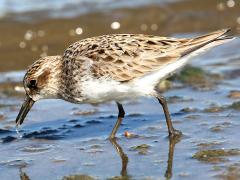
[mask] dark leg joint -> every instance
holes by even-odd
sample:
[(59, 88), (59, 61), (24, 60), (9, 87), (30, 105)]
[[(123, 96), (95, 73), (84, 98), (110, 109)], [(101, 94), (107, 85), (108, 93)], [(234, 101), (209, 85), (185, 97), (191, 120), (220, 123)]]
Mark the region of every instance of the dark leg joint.
[(118, 117), (119, 118), (124, 118), (125, 114), (125, 112), (122, 105), (121, 104), (117, 102), (118, 110), (119, 110)]
[(118, 118), (116, 123), (109, 137), (109, 139), (115, 139), (115, 136), (119, 127), (120, 126), (123, 119), (125, 115), (125, 112), (122, 105), (121, 104), (117, 102), (118, 109), (119, 113), (118, 114)]

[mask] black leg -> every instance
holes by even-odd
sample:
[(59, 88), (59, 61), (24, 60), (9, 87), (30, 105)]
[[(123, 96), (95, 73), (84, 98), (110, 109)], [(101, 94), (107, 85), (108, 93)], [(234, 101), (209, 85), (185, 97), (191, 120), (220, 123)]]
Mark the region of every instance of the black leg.
[(117, 131), (119, 127), (120, 126), (123, 119), (125, 115), (125, 112), (123, 108), (122, 104), (121, 104), (117, 102), (116, 101), (118, 108), (119, 112), (117, 121), (110, 135), (109, 139), (114, 139)]
[(177, 136), (181, 136), (182, 133), (179, 131), (175, 129), (174, 128), (172, 124), (171, 118), (169, 112), (167, 104), (166, 99), (158, 93), (156, 94), (156, 98), (157, 98), (159, 102), (162, 106), (164, 112), (167, 125), (169, 134), (170, 137)]

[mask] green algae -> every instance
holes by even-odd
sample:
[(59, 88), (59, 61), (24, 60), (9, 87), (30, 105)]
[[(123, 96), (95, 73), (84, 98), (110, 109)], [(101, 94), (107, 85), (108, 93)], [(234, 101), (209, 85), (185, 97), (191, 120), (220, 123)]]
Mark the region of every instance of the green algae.
[(164, 80), (160, 82), (158, 86), (159, 91), (162, 92), (166, 91), (172, 87), (172, 82), (168, 80)]
[(177, 79), (183, 82), (183, 83), (190, 84), (202, 83), (206, 82), (205, 73), (201, 68), (189, 66), (186, 66), (181, 72), (178, 76)]
[(210, 113), (214, 113), (221, 112), (224, 110), (225, 110), (225, 108), (221, 106), (211, 106), (213, 107), (209, 107), (205, 109), (204, 108), (204, 112)]
[(233, 156), (240, 155), (240, 150), (238, 149), (232, 149), (228, 150), (220, 149), (217, 149), (213, 150), (201, 150), (194, 154), (193, 157), (193, 158), (198, 160), (201, 161), (211, 163), (216, 163), (223, 162), (227, 160), (225, 157), (229, 156)]
[(234, 163), (236, 164), (232, 164), (225, 168), (227, 169), (225, 171), (220, 173), (220, 174), (216, 176), (218, 179), (229, 180), (236, 180), (240, 179), (240, 164), (238, 163)]
[(240, 110), (240, 101), (236, 101), (238, 102), (231, 103), (233, 104), (228, 107), (236, 110)]
[(216, 85), (219, 80), (222, 80), (222, 76), (218, 74), (215, 74), (207, 72), (202, 69), (201, 68), (188, 65), (183, 68), (183, 70), (178, 74), (177, 74), (171, 78), (170, 79), (170, 80), (174, 80), (182, 82), (184, 84), (191, 86), (195, 88), (205, 89), (207, 90), (211, 89)]
[(139, 153), (137, 154), (146, 155), (148, 153), (149, 149), (151, 146), (150, 146), (146, 144), (142, 144), (140, 145), (134, 146), (129, 149), (132, 151), (136, 151)]
[(63, 177), (63, 179), (61, 180), (92, 180), (96, 179), (92, 177), (87, 175), (72, 175), (68, 176)]

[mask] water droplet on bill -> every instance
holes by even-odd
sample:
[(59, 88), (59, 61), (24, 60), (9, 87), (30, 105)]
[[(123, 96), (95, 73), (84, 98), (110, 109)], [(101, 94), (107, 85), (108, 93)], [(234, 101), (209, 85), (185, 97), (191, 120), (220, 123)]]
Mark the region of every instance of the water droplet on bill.
[(15, 128), (15, 130), (17, 134), (18, 139), (22, 139), (22, 137), (23, 137), (19, 131), (18, 123)]

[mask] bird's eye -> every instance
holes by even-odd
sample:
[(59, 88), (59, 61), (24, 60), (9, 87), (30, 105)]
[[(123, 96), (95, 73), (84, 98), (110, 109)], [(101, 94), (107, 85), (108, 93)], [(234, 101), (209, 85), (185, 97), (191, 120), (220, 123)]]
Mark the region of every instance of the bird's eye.
[(35, 79), (33, 79), (29, 81), (28, 87), (31, 88), (36, 88), (37, 84), (37, 83)]

